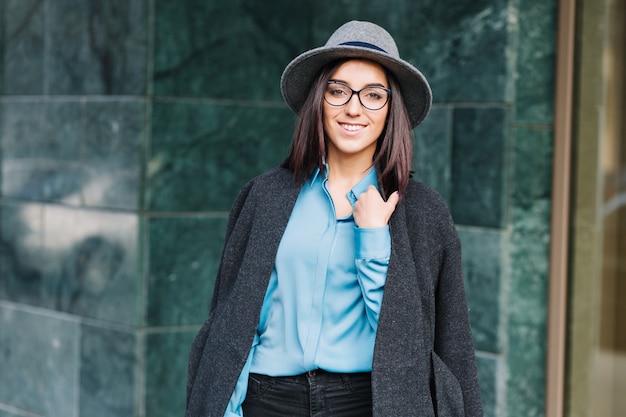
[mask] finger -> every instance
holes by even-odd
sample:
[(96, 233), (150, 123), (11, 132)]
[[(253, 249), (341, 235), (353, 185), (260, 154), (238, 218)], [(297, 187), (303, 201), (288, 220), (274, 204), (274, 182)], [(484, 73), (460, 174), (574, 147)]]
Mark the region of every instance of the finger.
[(380, 193), (376, 187), (372, 185), (369, 185), (366, 190), (364, 194), (370, 194), (376, 196), (378, 196), (382, 201), (382, 195), (381, 197)]
[(392, 193), (387, 200), (387, 204), (392, 206), (395, 207), (399, 201), (399, 195), (398, 191), (396, 191)]

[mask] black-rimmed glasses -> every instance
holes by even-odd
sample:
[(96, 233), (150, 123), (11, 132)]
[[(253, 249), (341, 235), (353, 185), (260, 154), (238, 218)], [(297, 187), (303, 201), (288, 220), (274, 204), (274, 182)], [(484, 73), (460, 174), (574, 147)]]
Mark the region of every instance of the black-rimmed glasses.
[(384, 107), (387, 103), (391, 94), (391, 90), (380, 86), (367, 86), (360, 90), (354, 90), (346, 84), (340, 81), (330, 80), (328, 83), (324, 98), (327, 103), (333, 106), (339, 107), (344, 105), (349, 102), (352, 96), (356, 94), (362, 106), (367, 109), (375, 111)]

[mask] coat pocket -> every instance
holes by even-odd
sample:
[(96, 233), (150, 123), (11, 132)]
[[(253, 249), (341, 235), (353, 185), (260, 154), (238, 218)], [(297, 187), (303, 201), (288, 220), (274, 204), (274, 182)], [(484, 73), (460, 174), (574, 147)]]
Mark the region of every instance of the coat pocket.
[(461, 385), (449, 368), (435, 352), (432, 352), (433, 385), (433, 403), (435, 407), (437, 417), (465, 417), (463, 395)]

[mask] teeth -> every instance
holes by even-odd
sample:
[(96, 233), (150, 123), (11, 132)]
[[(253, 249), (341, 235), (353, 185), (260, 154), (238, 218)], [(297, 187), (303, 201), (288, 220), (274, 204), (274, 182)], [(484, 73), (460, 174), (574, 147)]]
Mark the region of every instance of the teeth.
[(341, 124), (342, 128), (343, 128), (349, 131), (357, 131), (361, 129), (362, 129), (363, 126), (359, 125), (343, 124)]

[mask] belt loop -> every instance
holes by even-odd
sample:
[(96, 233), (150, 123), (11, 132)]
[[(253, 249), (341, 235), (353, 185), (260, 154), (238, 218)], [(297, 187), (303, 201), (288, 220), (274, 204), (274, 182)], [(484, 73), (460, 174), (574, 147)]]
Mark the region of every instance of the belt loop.
[(349, 385), (351, 384), (351, 380), (350, 375), (346, 373), (342, 373), (341, 376), (342, 381), (344, 385)]

